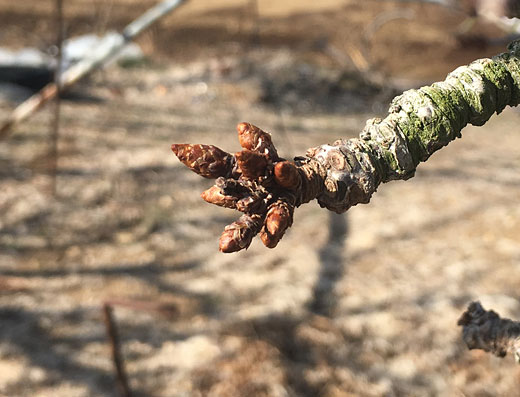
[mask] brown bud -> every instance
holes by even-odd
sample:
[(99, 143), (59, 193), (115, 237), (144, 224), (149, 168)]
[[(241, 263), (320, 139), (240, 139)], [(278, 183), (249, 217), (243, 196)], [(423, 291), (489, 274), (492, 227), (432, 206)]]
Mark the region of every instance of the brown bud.
[(238, 199), (233, 196), (223, 194), (221, 190), (218, 186), (214, 186), (201, 193), (201, 197), (207, 202), (210, 203), (227, 208), (232, 208), (232, 209), (236, 208), (237, 203)]
[(235, 252), (249, 247), (253, 238), (259, 231), (261, 224), (261, 218), (257, 215), (250, 216), (244, 214), (236, 221), (225, 227), (224, 231), (220, 237), (219, 246), (220, 251), (227, 253)]
[(216, 178), (222, 176), (226, 176), (230, 174), (232, 170), (232, 156), (226, 152), (213, 145), (193, 144), (171, 144), (172, 151), (176, 154), (180, 161), (193, 171), (202, 176), (208, 178)]
[(281, 186), (287, 189), (294, 190), (298, 187), (301, 181), (299, 172), (294, 164), (288, 161), (283, 161), (275, 164), (274, 170), (274, 174), (276, 182)]
[(282, 201), (277, 201), (271, 205), (268, 211), (266, 218), (265, 224), (268, 232), (274, 235), (280, 233), (284, 233), (287, 228), (292, 225), (292, 219), (293, 207), (287, 203)]
[(285, 232), (292, 224), (292, 222), (294, 207), (286, 202), (279, 200), (271, 205), (268, 211), (264, 225), (261, 232), (261, 239), (265, 246), (269, 248), (274, 248), (282, 238)]
[(276, 150), (272, 142), (271, 136), (270, 134), (251, 124), (243, 122), (237, 125), (237, 130), (238, 132), (240, 145), (245, 149), (257, 151), (259, 153), (268, 155), (271, 159), (276, 160), (278, 157)]
[(276, 236), (276, 237), (265, 231), (265, 229), (261, 229), (263, 230), (260, 233), (260, 237), (265, 247), (270, 248), (275, 248), (279, 242), (281, 240), (282, 236)]
[(266, 173), (267, 161), (266, 157), (256, 152), (249, 150), (245, 150), (236, 153), (235, 156), (237, 163), (238, 167), (242, 174), (242, 176), (248, 179), (255, 179), (265, 174)]
[(234, 230), (226, 228), (220, 237), (219, 244), (219, 250), (224, 253), (230, 253), (239, 251), (244, 248), (239, 245), (239, 244), (235, 234), (236, 234)]

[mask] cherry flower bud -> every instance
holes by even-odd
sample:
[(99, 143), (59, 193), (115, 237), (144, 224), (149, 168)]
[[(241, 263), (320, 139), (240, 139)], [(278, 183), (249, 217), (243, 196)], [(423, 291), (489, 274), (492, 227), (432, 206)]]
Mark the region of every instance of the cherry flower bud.
[(294, 190), (298, 187), (301, 181), (301, 178), (297, 169), (295, 165), (288, 161), (283, 161), (275, 164), (274, 169), (274, 174), (276, 182), (281, 186), (287, 189)]
[(226, 152), (213, 145), (193, 144), (172, 144), (171, 148), (178, 158), (183, 163), (194, 172), (206, 178), (217, 178), (221, 176), (226, 176), (230, 174), (232, 170), (232, 156)]
[(223, 207), (232, 209), (236, 208), (238, 199), (233, 196), (223, 194), (221, 190), (218, 186), (212, 186), (212, 187), (201, 193), (201, 197), (207, 202)]
[(237, 130), (238, 132), (240, 145), (245, 149), (249, 150), (253, 150), (259, 153), (266, 155), (273, 160), (279, 159), (278, 158), (277, 152), (272, 142), (271, 136), (270, 134), (251, 124), (243, 122), (237, 125)]
[(249, 150), (245, 150), (236, 153), (235, 156), (239, 170), (241, 171), (243, 177), (249, 179), (255, 179), (265, 174), (268, 163), (266, 157), (256, 152)]
[(282, 238), (285, 232), (292, 224), (292, 222), (294, 207), (283, 201), (279, 200), (271, 205), (267, 214), (264, 226), (261, 232), (261, 239), (265, 246), (269, 248), (274, 248)]
[(235, 252), (249, 247), (254, 236), (259, 232), (261, 225), (261, 217), (258, 215), (251, 215), (244, 214), (236, 221), (231, 224), (226, 226), (220, 238), (219, 245), (220, 252), (228, 253)]

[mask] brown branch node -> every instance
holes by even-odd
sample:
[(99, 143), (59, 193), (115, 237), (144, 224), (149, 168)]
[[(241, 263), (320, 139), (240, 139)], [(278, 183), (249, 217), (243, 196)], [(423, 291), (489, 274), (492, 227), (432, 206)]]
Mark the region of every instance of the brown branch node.
[(501, 318), (497, 313), (492, 310), (486, 311), (478, 301), (470, 303), (467, 309), (460, 317), (457, 324), (463, 327), (463, 339), (469, 349), (480, 349), (493, 354), (499, 357), (503, 357), (508, 353), (513, 354), (516, 362), (520, 364), (520, 322)]

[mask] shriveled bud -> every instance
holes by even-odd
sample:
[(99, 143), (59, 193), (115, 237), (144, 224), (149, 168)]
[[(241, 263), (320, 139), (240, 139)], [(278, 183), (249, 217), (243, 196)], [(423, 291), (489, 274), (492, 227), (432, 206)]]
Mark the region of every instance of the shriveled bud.
[(232, 156), (226, 152), (213, 145), (195, 144), (172, 144), (171, 148), (181, 162), (193, 171), (202, 176), (208, 178), (217, 178), (221, 176), (226, 176), (230, 174), (232, 170)]
[(294, 190), (298, 187), (301, 181), (299, 172), (294, 164), (288, 161), (283, 161), (275, 164), (274, 169), (274, 174), (276, 182), (281, 186), (287, 189)]
[(266, 168), (268, 163), (266, 157), (256, 152), (249, 150), (245, 150), (236, 153), (235, 156), (239, 170), (241, 171), (243, 177), (249, 179), (255, 179), (265, 174), (266, 172)]
[(251, 192), (250, 188), (246, 187), (242, 182), (234, 179), (228, 178), (218, 177), (215, 182), (215, 186), (219, 187), (222, 193), (226, 195), (231, 195), (237, 197), (244, 197), (250, 194)]
[(251, 124), (243, 122), (237, 125), (237, 130), (238, 132), (240, 145), (244, 148), (249, 150), (253, 150), (267, 155), (274, 160), (278, 159), (277, 152), (272, 142), (271, 136), (270, 134)]
[(244, 214), (236, 221), (225, 227), (224, 231), (220, 237), (219, 246), (220, 251), (227, 253), (236, 252), (249, 247), (253, 238), (260, 230), (262, 218), (258, 215), (253, 215), (251, 216)]
[(206, 202), (210, 203), (227, 208), (232, 208), (232, 209), (236, 208), (238, 199), (236, 197), (224, 194), (223, 194), (221, 189), (217, 186), (213, 186), (200, 194), (201, 196)]
[(283, 201), (279, 200), (272, 204), (269, 209), (261, 233), (261, 239), (265, 246), (269, 248), (274, 248), (282, 238), (285, 232), (292, 224), (294, 208), (293, 206)]
[(263, 198), (260, 196), (248, 196), (239, 200), (236, 204), (236, 210), (246, 213), (260, 213), (265, 211), (266, 205)]

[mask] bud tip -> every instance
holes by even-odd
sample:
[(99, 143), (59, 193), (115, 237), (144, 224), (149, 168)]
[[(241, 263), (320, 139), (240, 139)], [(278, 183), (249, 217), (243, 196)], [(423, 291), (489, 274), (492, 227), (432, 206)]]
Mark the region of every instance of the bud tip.
[(239, 134), (240, 135), (241, 135), (247, 132), (247, 131), (250, 127), (250, 124), (246, 122), (242, 122), (238, 124), (237, 127), (236, 127)]

